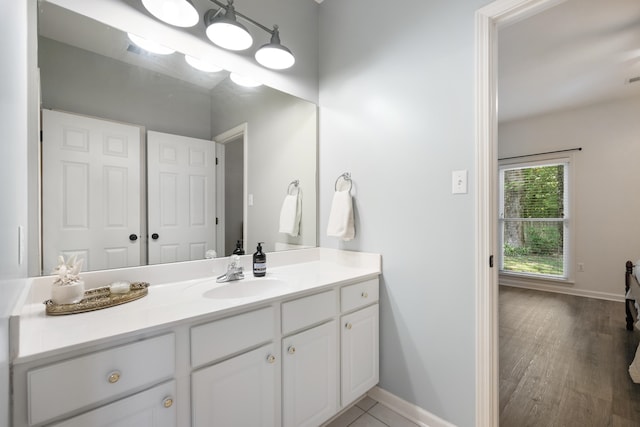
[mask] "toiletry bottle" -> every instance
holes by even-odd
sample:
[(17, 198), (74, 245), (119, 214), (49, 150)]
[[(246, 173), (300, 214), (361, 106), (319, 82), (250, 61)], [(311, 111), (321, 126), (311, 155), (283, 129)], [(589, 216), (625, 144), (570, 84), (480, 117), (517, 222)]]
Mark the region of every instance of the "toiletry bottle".
[(236, 247), (233, 252), (232, 254), (235, 255), (245, 255), (245, 252), (242, 246), (242, 244), (240, 240), (237, 240)]
[(253, 255), (253, 275), (256, 277), (262, 277), (266, 275), (266, 256), (262, 250), (262, 246), (261, 246), (263, 242), (259, 242), (256, 251)]

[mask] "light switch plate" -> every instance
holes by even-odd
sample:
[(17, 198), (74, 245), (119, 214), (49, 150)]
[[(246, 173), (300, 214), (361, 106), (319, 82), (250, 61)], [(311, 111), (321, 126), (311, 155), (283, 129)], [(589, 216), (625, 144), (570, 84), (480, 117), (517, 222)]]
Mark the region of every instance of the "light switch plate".
[(456, 171), (452, 171), (452, 194), (467, 194), (468, 190), (468, 184), (467, 186), (468, 178), (468, 170), (458, 170)]

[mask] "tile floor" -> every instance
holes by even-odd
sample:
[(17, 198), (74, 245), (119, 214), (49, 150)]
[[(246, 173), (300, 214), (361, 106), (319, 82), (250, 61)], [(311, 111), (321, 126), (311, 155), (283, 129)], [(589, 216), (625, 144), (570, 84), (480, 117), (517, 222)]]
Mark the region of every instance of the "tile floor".
[(418, 425), (405, 418), (369, 397), (365, 396), (353, 406), (346, 411), (342, 415), (323, 427), (415, 427), (419, 427)]

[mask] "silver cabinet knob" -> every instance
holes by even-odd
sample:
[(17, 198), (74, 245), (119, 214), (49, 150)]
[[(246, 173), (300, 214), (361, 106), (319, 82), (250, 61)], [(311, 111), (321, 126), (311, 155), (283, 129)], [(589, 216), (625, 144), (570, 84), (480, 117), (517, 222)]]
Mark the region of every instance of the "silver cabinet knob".
[(290, 347), (289, 345), (288, 352), (290, 354), (295, 354), (296, 351), (295, 346), (291, 345)]
[(166, 397), (163, 401), (162, 403), (165, 408), (169, 408), (173, 405), (174, 401), (172, 397)]
[(271, 364), (273, 364), (275, 362), (276, 358), (274, 355), (269, 355), (267, 358), (267, 362)]
[(368, 298), (368, 293), (366, 292), (362, 292), (361, 297), (364, 298)]
[(345, 326), (346, 329), (351, 330), (352, 328), (352, 323), (348, 322), (350, 323), (346, 323)]
[(118, 371), (114, 371), (110, 373), (107, 378), (109, 383), (113, 384), (118, 382), (121, 376), (121, 373)]

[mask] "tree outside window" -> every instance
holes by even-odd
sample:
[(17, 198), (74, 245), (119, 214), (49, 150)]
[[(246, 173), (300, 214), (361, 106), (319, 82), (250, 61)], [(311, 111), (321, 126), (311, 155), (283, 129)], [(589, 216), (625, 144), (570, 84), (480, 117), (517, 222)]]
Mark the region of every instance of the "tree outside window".
[(502, 242), (501, 272), (561, 277), (566, 278), (566, 261), (567, 222), (566, 213), (567, 201), (566, 190), (568, 162), (528, 165), (512, 165), (500, 167), (500, 194), (501, 198), (500, 223)]

